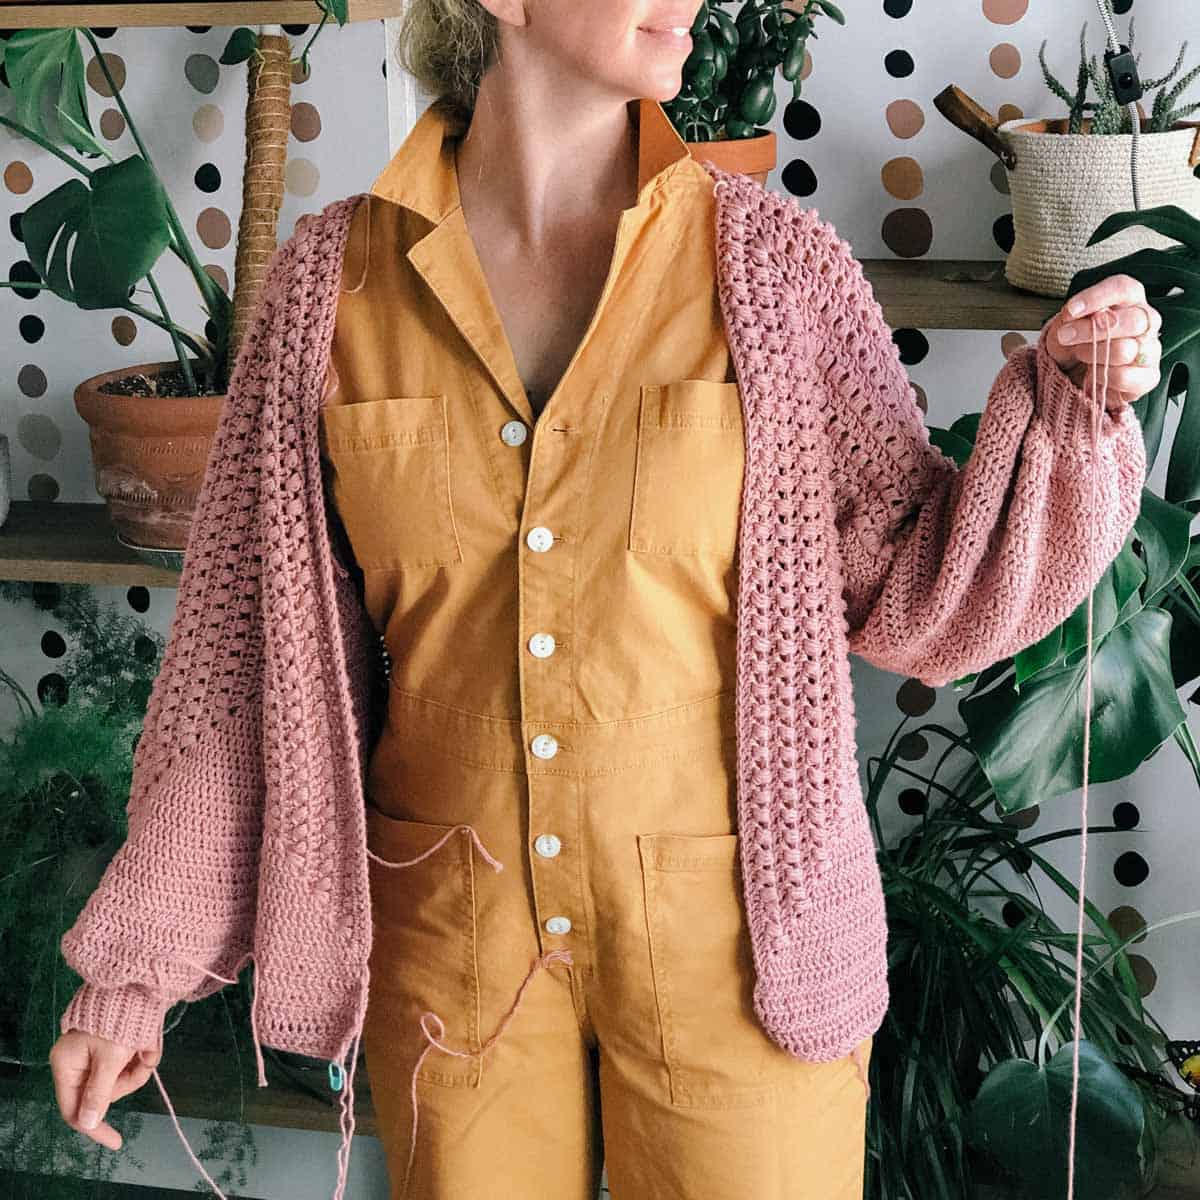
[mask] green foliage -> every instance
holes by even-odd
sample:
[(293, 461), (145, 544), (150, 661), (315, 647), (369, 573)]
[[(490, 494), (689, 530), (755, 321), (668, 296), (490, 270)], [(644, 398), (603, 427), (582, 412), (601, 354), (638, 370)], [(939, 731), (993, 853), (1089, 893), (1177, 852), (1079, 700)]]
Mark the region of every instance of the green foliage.
[(682, 90), (662, 107), (682, 137), (691, 142), (755, 137), (777, 108), (774, 86), (776, 69), (793, 85), (793, 97), (799, 97), (807, 37), (818, 37), (812, 23), (817, 11), (844, 26), (846, 17), (831, 0), (807, 0), (800, 11), (783, 7), (783, 0), (743, 0), (735, 18), (724, 10), (734, 0), (703, 0), (691, 28), (693, 48), (684, 64)]
[[(1080, 835), (1079, 827), (1022, 838), (1023, 823), (1004, 815), (968, 739), (937, 723), (916, 724), (907, 716), (893, 732), (882, 753), (868, 759), (864, 801), (873, 826), (888, 918), (889, 1009), (874, 1039), (870, 1070), (865, 1197), (869, 1200), (958, 1200), (975, 1194), (978, 1182), (999, 1172), (1029, 1185), (1026, 1160), (1004, 1138), (1004, 1127), (1014, 1108), (1001, 1108), (998, 1122), (994, 1097), (1010, 1078), (1037, 1079), (1053, 1094), (1040, 1111), (1043, 1123), (1027, 1133), (1065, 1145), (1059, 1057), (1043, 1066), (1039, 1031), (1067, 1045), (1073, 1037), (1074, 931), (1061, 929), (1047, 912), (1043, 892), (1057, 890), (1077, 907), (1080, 891), (1043, 853), (1043, 847)], [(1160, 1072), (1166, 1034), (1144, 1005), (1121, 939), (1096, 906), (1085, 899), (1081, 1029), (1090, 1064), (1102, 1059), (1109, 1080), (1122, 1075), (1119, 1129), (1127, 1172), (1152, 1177), (1163, 1123), (1180, 1094)], [(1113, 1136), (1112, 1105), (1097, 1102), (1085, 1062), (1078, 1119), (1079, 1145), (1087, 1152)], [(893, 772), (907, 781), (906, 810), (920, 812), (920, 820), (889, 844), (878, 817), (881, 795)], [(1113, 1200), (1113, 1194), (1079, 1180), (1077, 1200)], [(1114, 825), (1088, 825), (1088, 837), (1124, 832)], [(955, 758), (963, 764), (956, 777), (945, 778)]]
[[(1106, 66), (1100, 63), (1096, 55), (1087, 56), (1087, 25), (1085, 21), (1080, 34), (1080, 58), (1075, 91), (1069, 92), (1048, 67), (1045, 56), (1047, 42), (1043, 41), (1038, 55), (1047, 87), (1069, 107), (1068, 134), (1132, 134), (1132, 120), (1129, 107), (1118, 102)], [(1200, 73), (1199, 64), (1170, 88), (1165, 87), (1181, 68), (1188, 43), (1184, 41), (1172, 70), (1158, 79), (1142, 79), (1142, 88), (1148, 93), (1155, 88), (1162, 88), (1155, 98), (1146, 132), (1165, 132), (1200, 107), (1198, 103), (1181, 109), (1172, 107)], [(1132, 53), (1134, 46), (1134, 18), (1131, 14), (1126, 44)], [(1095, 102), (1086, 100), (1090, 80), (1100, 100)], [(1089, 130), (1083, 127), (1084, 114), (1091, 109), (1093, 114)], [(1134, 56), (1140, 66), (1141, 53)]]

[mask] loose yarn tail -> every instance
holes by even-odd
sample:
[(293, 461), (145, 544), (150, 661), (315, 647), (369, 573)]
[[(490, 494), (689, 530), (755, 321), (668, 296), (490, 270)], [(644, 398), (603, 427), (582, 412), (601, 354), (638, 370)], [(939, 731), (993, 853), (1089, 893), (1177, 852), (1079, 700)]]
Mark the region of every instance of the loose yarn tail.
[[(1082, 780), (1080, 822), (1081, 833), (1074, 986), (1074, 1028), (1072, 1086), (1069, 1127), (1067, 1200), (1074, 1200), (1074, 1186), (1077, 1112), (1079, 1085), (1079, 1046), (1081, 1035), (1081, 1010), (1087, 838), (1087, 803), (1092, 693), (1093, 621), (1093, 587), (1087, 598), (1087, 617), (1084, 726), (1082, 756)], [(1095, 316), (1104, 318), (1105, 357), (1100, 399), (1096, 393), (1096, 321), (1092, 322), (1093, 361), (1090, 417), (1091, 483), (1090, 515), (1095, 523), (1097, 487), (1097, 454), (1104, 399), (1107, 395), (1113, 320), (1109, 309), (1102, 309)], [(1095, 538), (1089, 538), (1089, 580), (1095, 577)]]

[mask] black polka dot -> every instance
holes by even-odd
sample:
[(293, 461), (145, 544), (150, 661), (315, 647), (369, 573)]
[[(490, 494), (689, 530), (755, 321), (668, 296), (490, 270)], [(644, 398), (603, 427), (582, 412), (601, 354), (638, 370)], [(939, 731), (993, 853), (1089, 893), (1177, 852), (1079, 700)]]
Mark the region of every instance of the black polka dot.
[(885, 56), (884, 65), (888, 74), (895, 78), (906, 78), (912, 75), (914, 70), (914, 65), (912, 57), (906, 50), (893, 50)]
[(815, 173), (809, 163), (802, 159), (794, 159), (785, 166), (780, 175), (783, 185), (790, 194), (800, 197), (810, 197), (817, 191), (817, 181)]
[(1112, 8), (1115, 15), (1124, 15), (1130, 12), (1133, 6), (1133, 0), (1112, 0)]
[(114, 36), (116, 31), (116, 27), (89, 27), (92, 34), (98, 38), (108, 39)]
[(193, 26), (189, 25), (184, 27), (189, 31), (198, 34), (206, 33), (213, 27), (209, 26)]
[(281, 26), (284, 31), (293, 36), (300, 36), (306, 34), (310, 27), (308, 24), (285, 24)]
[(20, 319), (19, 330), (22, 337), (28, 344), (33, 344), (41, 340), (45, 331), (45, 325), (41, 318), (32, 314), (27, 314)]
[(1139, 809), (1132, 802), (1121, 802), (1114, 806), (1113, 815), (1113, 824), (1123, 830), (1129, 830), (1136, 827), (1140, 819)]
[(69, 692), (65, 679), (59, 673), (49, 673), (38, 680), (36, 689), (39, 700), (45, 707), (53, 704), (61, 706), (67, 702)]
[(132, 649), (133, 657), (141, 663), (150, 664), (155, 662), (158, 654), (157, 646), (153, 639), (145, 635), (138, 635), (134, 640)]
[(47, 658), (61, 658), (66, 650), (66, 644), (60, 633), (54, 630), (49, 630), (42, 634), (40, 642), (41, 651)]
[(195, 171), (194, 181), (197, 188), (202, 192), (211, 194), (219, 190), (221, 183), (221, 176), (219, 168), (211, 162), (206, 162)]
[(23, 236), (21, 220), (23, 212), (14, 212), (10, 217), (10, 230), (15, 240), (23, 243)]
[(1009, 900), (1002, 905), (1001, 916), (1007, 928), (1014, 928), (1025, 920), (1030, 915), (1028, 909), (1016, 902)]
[(924, 790), (916, 788), (907, 788), (898, 793), (897, 802), (900, 810), (910, 816), (918, 816), (927, 812), (928, 804)]
[(919, 329), (903, 327), (894, 330), (892, 336), (898, 348), (902, 363), (906, 365), (914, 365), (920, 363), (929, 355), (929, 343), (925, 336)]
[[(26, 260), (20, 260), (11, 267), (8, 276), (8, 282), (13, 284), (30, 283), (40, 283), (39, 277), (34, 267)], [(12, 294), (25, 299), (34, 299), (38, 297), (43, 289), (39, 286), (34, 288), (24, 288), (17, 286), (11, 289)]]
[(902, 18), (908, 15), (912, 8), (912, 0), (884, 0), (883, 8), (886, 15), (898, 19)]
[(1012, 213), (1001, 215), (993, 224), (993, 237), (999, 248), (1007, 254), (1012, 250), (1015, 239)]
[(126, 600), (132, 610), (144, 614), (149, 608), (149, 591), (145, 586), (131, 586), (126, 592)]
[(805, 140), (816, 136), (821, 127), (821, 117), (819, 111), (805, 99), (799, 98), (789, 101), (785, 107), (783, 117), (783, 126), (786, 133), (795, 140)]
[(38, 581), (31, 586), (31, 598), (36, 608), (42, 611), (53, 611), (61, 601), (61, 587), (55, 582)]
[(1142, 884), (1149, 876), (1149, 867), (1145, 859), (1135, 851), (1127, 851), (1118, 857), (1113, 866), (1113, 873), (1117, 881), (1125, 886), (1133, 887)]

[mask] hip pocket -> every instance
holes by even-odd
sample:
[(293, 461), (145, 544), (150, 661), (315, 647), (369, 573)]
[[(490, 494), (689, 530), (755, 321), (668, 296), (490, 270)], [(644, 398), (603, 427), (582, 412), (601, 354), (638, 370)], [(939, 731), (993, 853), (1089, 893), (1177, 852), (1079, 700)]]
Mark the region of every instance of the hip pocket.
[(669, 1076), (671, 1102), (678, 1107), (733, 1107), (766, 1102), (773, 1087), (800, 1082), (806, 1065), (771, 1040), (761, 1026), (753, 1009), (753, 963), (749, 932), (743, 912), (738, 835), (638, 835), (652, 971), (664, 1058)]
[(641, 385), (632, 505), (627, 549), (648, 554), (671, 555), (713, 554), (732, 560), (736, 548), (744, 466), (744, 430), (739, 384), (687, 378), (662, 385)]
[[(431, 1048), (417, 1077), (446, 1086), (480, 1086), (479, 989), (476, 950), (476, 911), (474, 866), (470, 831), (458, 828), (429, 856), (411, 865), (389, 867), (368, 858), (374, 932), (370, 956), (369, 1017), (374, 1028), (373, 1045), (387, 1045), (389, 1058), (406, 1063), (405, 1080), (427, 1041), (419, 1023), (422, 1012), (433, 1010), (445, 1025), (440, 1040), (453, 1049), (471, 1053), (466, 1059)], [(391, 862), (410, 862), (439, 842), (454, 827), (393, 818), (369, 803), (367, 807), (368, 844), (372, 852)], [(429, 1021), (431, 1032), (437, 1037), (437, 1024)]]
[(445, 395), (421, 397), (391, 397), (324, 407), (321, 411), (320, 445), (332, 467), (333, 499), (352, 546), (357, 563), (364, 571), (458, 563), (462, 558), (453, 512), (450, 483), (448, 426)]

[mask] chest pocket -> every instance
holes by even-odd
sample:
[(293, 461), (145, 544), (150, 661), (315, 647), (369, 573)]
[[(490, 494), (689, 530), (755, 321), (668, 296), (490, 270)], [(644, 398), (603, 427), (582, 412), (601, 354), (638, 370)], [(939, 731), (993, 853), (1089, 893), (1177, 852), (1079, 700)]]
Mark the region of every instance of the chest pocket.
[(735, 555), (744, 468), (744, 424), (738, 383), (687, 379), (663, 384), (641, 386), (632, 507), (628, 539), (629, 551), (662, 555), (714, 554), (731, 560)]
[(362, 571), (449, 564), (462, 561), (451, 496), (446, 398), (444, 394), (420, 397), (393, 397), (322, 407), (319, 442), (332, 468), (332, 498)]

